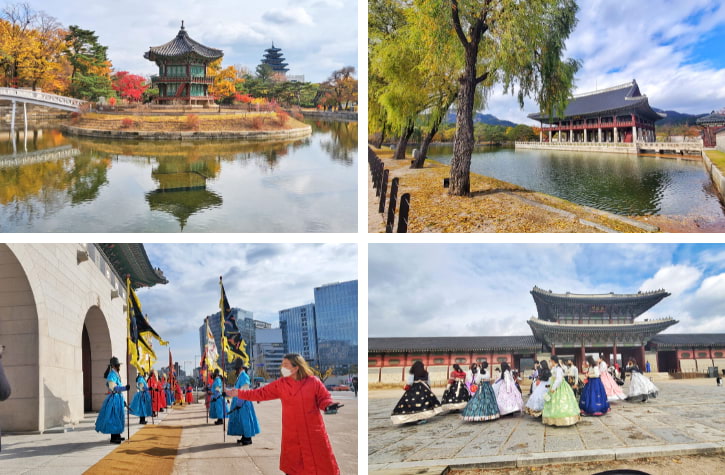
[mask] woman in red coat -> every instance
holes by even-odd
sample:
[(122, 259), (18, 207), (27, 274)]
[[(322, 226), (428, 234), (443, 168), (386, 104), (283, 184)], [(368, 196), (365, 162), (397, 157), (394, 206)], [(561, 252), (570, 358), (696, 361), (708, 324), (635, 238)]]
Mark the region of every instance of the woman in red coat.
[(289, 475), (336, 475), (340, 474), (325, 428), (321, 410), (334, 414), (341, 404), (333, 402), (329, 393), (320, 380), (316, 377), (303, 357), (298, 354), (286, 354), (280, 367), (283, 377), (259, 389), (251, 390), (239, 390), (237, 396), (239, 400), (260, 401), (280, 399), (282, 404), (282, 442), (280, 460), (280, 470)]

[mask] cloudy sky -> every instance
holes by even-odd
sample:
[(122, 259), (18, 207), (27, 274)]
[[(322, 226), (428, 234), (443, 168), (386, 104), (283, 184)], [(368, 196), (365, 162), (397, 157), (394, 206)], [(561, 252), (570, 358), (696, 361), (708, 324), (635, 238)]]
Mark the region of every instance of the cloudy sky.
[[(583, 64), (576, 78), (576, 94), (626, 83), (636, 78), (642, 93), (648, 95), (650, 104), (656, 108), (694, 114), (725, 108), (725, 3), (721, 0), (619, 0), (579, 0), (578, 26), (567, 42), (566, 56), (581, 60)], [(518, 106), (516, 99), (510, 95), (504, 96), (499, 92), (491, 97), (486, 113), (519, 123), (535, 124), (525, 117), (539, 109), (533, 102), (528, 102), (523, 111)]]
[[(266, 321), (278, 327), (278, 310), (314, 302), (314, 288), (324, 284), (357, 279), (357, 246), (353, 244), (144, 244), (151, 264), (162, 269), (169, 283), (139, 290), (137, 294), (141, 302), (143, 312), (147, 314), (153, 327), (164, 339), (169, 340), (173, 357), (183, 366), (185, 360), (189, 361), (186, 367), (191, 368), (192, 360), (200, 358), (198, 329), (203, 323), (204, 318), (219, 311), (218, 305), (220, 297), (219, 276), (223, 276), (224, 286), (230, 305), (252, 311), (255, 319)], [(157, 352), (159, 359), (157, 367), (164, 366), (169, 359)]]
[(368, 251), (369, 263), (369, 337), (509, 335), (530, 335), (531, 331), (525, 321), (536, 314), (535, 304), (529, 292), (534, 286), (560, 293), (632, 293), (663, 288), (672, 294), (639, 319), (672, 317), (680, 322), (668, 329), (666, 333), (725, 333), (725, 245), (683, 244), (429, 244), (371, 244)]
[[(201, 43), (224, 50), (223, 65), (243, 65), (254, 71), (272, 42), (281, 49), (292, 74), (304, 74), (307, 81), (318, 82), (324, 81), (332, 71), (348, 65), (357, 66), (357, 0), (204, 0), (120, 0), (116, 1), (100, 0), (26, 0), (34, 9), (44, 11), (56, 18), (66, 27), (73, 25), (96, 31), (101, 44), (109, 47), (108, 53), (115, 69), (143, 75), (157, 73), (155, 64), (142, 58), (150, 46), (157, 46), (172, 40), (178, 33), (182, 19), (190, 36)], [(17, 2), (4, 0), (2, 6)]]

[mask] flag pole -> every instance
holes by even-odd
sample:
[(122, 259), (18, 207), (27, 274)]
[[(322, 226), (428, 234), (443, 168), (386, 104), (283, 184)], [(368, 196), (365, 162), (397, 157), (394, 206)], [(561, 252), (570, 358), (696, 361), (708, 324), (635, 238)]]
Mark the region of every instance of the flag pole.
[[(210, 388), (208, 386), (207, 381), (205, 377), (203, 382), (205, 390), (205, 403), (207, 399), (209, 402), (209, 404), (206, 408), (206, 422), (208, 425), (209, 419), (209, 414), (211, 403), (211, 396), (209, 393)], [(208, 323), (208, 315), (205, 320), (206, 326), (206, 330), (205, 337), (208, 337), (208, 332), (209, 328)], [(207, 345), (203, 354), (206, 355), (206, 349), (208, 347)], [(207, 366), (207, 375), (209, 370), (208, 363)], [(208, 340), (205, 344), (208, 345)], [(206, 361), (203, 362), (206, 363)]]
[(152, 425), (155, 425), (154, 414), (154, 408), (153, 410), (154, 405), (153, 390), (148, 387), (148, 379), (150, 378), (151, 372), (151, 364), (150, 357), (151, 356), (147, 355), (148, 367), (148, 372), (146, 380), (147, 384), (147, 389), (149, 393), (151, 400), (151, 408)]
[(221, 275), (219, 280), (220, 290), (220, 303), (221, 325), (221, 335), (222, 357), (222, 395), (223, 409), (222, 413), (223, 417), (223, 442), (225, 442), (226, 430), (226, 399), (224, 398), (225, 386), (226, 368), (225, 341), (224, 337), (225, 331), (224, 296), (222, 277)]
[[(130, 295), (130, 274), (126, 274), (127, 286), (127, 329), (126, 352), (127, 381), (130, 386), (130, 367), (129, 349), (130, 331), (130, 313), (131, 311), (129, 303)], [(127, 441), (130, 441), (130, 391), (128, 391), (126, 397), (129, 402), (126, 412), (127, 412)]]

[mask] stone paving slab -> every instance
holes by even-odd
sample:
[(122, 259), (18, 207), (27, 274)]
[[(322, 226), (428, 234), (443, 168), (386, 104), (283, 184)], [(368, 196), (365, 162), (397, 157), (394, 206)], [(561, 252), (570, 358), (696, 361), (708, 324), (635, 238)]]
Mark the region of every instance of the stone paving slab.
[[(183, 426), (182, 435), (171, 474), (194, 475), (199, 473), (261, 475), (280, 475), (279, 464), (281, 440), (281, 405), (279, 401), (267, 401), (254, 405), (262, 432), (253, 438), (253, 444), (248, 446), (237, 445), (233, 436), (223, 436), (222, 428), (206, 422), (206, 412), (203, 404), (196, 404), (162, 413), (162, 419), (156, 418), (156, 424)], [(54, 475), (73, 475), (82, 473), (119, 446), (109, 443), (109, 436), (94, 432), (96, 413), (88, 413), (78, 427), (68, 432), (21, 435), (3, 434), (0, 456), (0, 474), (27, 475), (43, 474)], [(356, 474), (358, 470), (358, 401), (351, 392), (332, 392), (333, 399), (345, 404), (336, 415), (323, 415), (325, 424), (341, 473), (345, 475)], [(139, 430), (138, 417), (131, 416), (131, 437)], [(158, 473), (152, 475), (168, 475)]]
[[(400, 394), (384, 391), (385, 397), (377, 397), (372, 391), (368, 406), (368, 462), (369, 472), (380, 475), (388, 473), (412, 473), (417, 468), (433, 474), (438, 467), (471, 468), (519, 467), (598, 460), (624, 460), (633, 458), (725, 453), (725, 415), (718, 410), (725, 404), (725, 387), (717, 387), (712, 380), (658, 381), (659, 397), (643, 403), (613, 402), (611, 413), (600, 417), (584, 417), (578, 425), (567, 427), (550, 427), (526, 415), (512, 415), (494, 421), (473, 423), (463, 422), (458, 414), (440, 415), (428, 420), (427, 424), (394, 426), (388, 418)], [(437, 388), (433, 390), (439, 398), (444, 388)], [(627, 394), (628, 383), (623, 388)], [(524, 401), (529, 396), (525, 390)]]

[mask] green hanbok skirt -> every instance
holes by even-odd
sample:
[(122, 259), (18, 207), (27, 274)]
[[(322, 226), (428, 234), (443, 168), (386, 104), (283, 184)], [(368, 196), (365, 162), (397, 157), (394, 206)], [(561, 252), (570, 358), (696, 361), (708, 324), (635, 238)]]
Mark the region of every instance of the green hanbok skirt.
[(568, 426), (576, 424), (580, 419), (580, 410), (575, 396), (570, 386), (563, 380), (554, 393), (548, 392), (545, 398), (544, 406), (542, 414), (542, 421), (544, 425), (563, 426)]

